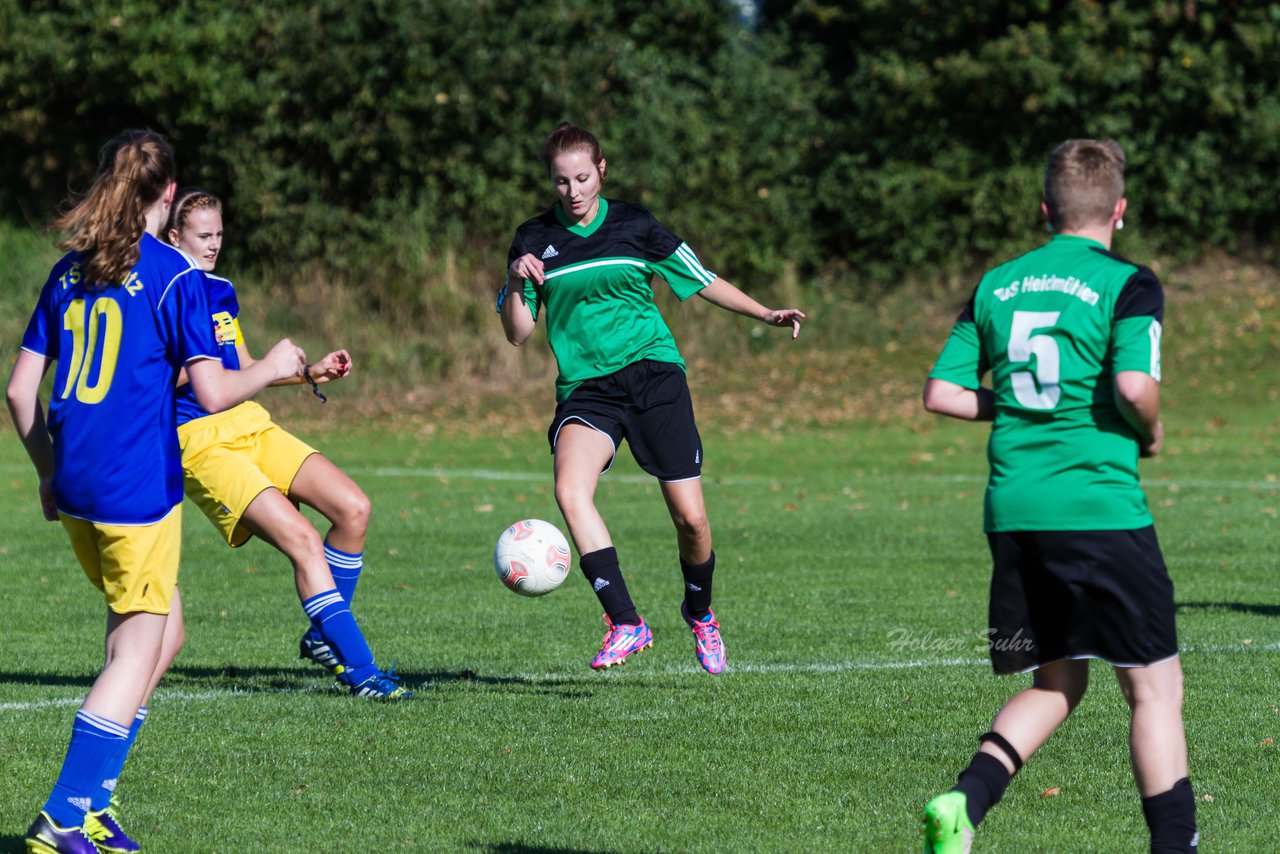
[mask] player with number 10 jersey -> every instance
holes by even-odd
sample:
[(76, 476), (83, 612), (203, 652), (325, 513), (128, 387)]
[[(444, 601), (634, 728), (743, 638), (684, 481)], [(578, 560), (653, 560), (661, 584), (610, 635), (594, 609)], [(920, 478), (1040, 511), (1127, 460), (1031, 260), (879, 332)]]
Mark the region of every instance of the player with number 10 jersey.
[(218, 359), (218, 348), (208, 321), (207, 285), (202, 271), (184, 254), (145, 233), (139, 245), (139, 259), (128, 279), (119, 288), (88, 287), (78, 253), (69, 253), (51, 270), (23, 339), (22, 348), (56, 362), (48, 420), (49, 431), (55, 437), (53, 490), (59, 514), (95, 522), (118, 525), (146, 525), (164, 518), (184, 497), (173, 400), (173, 384), (180, 366), (194, 359)]

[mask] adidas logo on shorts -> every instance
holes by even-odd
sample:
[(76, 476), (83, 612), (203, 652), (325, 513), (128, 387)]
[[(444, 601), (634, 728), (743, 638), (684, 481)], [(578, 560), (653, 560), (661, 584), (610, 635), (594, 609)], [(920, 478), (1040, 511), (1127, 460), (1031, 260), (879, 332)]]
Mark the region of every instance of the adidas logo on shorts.
[(558, 252), (554, 247), (554, 245), (548, 245), (544, 250), (540, 259), (544, 260), (558, 256)]

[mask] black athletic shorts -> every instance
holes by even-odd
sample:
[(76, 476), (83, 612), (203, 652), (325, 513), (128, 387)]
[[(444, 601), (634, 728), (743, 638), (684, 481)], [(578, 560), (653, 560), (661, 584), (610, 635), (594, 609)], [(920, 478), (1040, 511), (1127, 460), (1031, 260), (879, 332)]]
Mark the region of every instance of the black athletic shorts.
[(1060, 659), (1096, 658), (1121, 667), (1146, 666), (1177, 655), (1173, 586), (1161, 554), (1153, 525), (1142, 529), (1107, 531), (1005, 532), (987, 533), (993, 559), (988, 638), (992, 663), (997, 674), (1024, 672)]
[[(558, 405), (547, 436), (554, 455), (559, 432), (567, 422), (578, 421), (608, 436), (613, 445), (615, 457), (620, 442), (625, 438), (635, 459), (642, 469), (660, 480), (670, 482), (701, 477), (702, 451), (700, 437), (695, 423), (692, 402), (684, 371), (679, 365), (643, 359), (609, 375), (588, 380), (575, 388), (568, 398)], [(611, 458), (604, 471), (613, 464)]]

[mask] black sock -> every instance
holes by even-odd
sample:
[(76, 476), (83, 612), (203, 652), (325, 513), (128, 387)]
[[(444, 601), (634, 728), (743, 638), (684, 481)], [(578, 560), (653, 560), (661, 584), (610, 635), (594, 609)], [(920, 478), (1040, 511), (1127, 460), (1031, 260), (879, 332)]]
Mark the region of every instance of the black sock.
[(954, 790), (965, 794), (968, 817), (972, 825), (976, 828), (988, 812), (1002, 797), (1010, 781), (1012, 776), (1003, 763), (993, 755), (979, 750), (974, 756), (969, 765), (959, 776)]
[(1198, 837), (1195, 817), (1196, 807), (1194, 795), (1189, 779), (1183, 777), (1168, 791), (1142, 799), (1142, 809), (1151, 835), (1150, 854), (1194, 854), (1198, 849)]
[(708, 560), (701, 564), (689, 564), (682, 557), (680, 562), (685, 588), (684, 599), (689, 616), (699, 620), (706, 618), (709, 613), (712, 595), (712, 577), (715, 566), (715, 554), (713, 550)]
[(634, 625), (639, 623), (640, 619), (627, 589), (620, 570), (616, 549), (609, 547), (580, 556), (579, 563), (581, 570), (595, 592), (602, 606), (612, 622), (616, 625)]

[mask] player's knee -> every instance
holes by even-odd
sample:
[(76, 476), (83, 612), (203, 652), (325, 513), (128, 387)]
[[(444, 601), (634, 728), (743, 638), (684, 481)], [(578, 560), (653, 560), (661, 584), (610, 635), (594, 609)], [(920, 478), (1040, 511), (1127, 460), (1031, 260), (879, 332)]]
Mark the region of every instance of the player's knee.
[(1141, 706), (1157, 705), (1181, 708), (1183, 701), (1183, 683), (1181, 670), (1172, 673), (1160, 674), (1159, 678), (1130, 678), (1124, 688), (1123, 693), (1127, 702), (1131, 709)]
[(673, 514), (673, 521), (680, 537), (687, 540), (701, 540), (710, 536), (710, 528), (708, 518), (705, 512), (679, 513)]
[(567, 481), (557, 481), (555, 485), (555, 498), (562, 511), (567, 517), (584, 510), (591, 508), (593, 499), (591, 491), (575, 483)]
[(367, 531), (372, 510), (371, 503), (362, 490), (356, 489), (352, 494), (344, 498), (336, 513), (336, 518), (329, 520), (336, 526), (361, 536)]
[(296, 519), (292, 519), (279, 530), (274, 532), (274, 537), (281, 550), (286, 554), (295, 565), (302, 565), (317, 559), (324, 561), (323, 540), (314, 527), (298, 513)]

